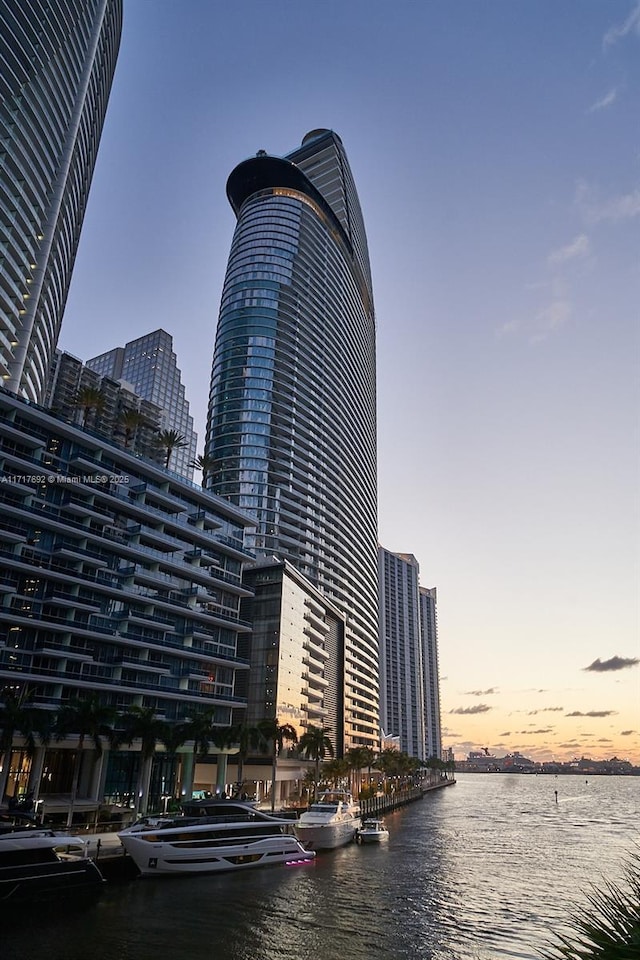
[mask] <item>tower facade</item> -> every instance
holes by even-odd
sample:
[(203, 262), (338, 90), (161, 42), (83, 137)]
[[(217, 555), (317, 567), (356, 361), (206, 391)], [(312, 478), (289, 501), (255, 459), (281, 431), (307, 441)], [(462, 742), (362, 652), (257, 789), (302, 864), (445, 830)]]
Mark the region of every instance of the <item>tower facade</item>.
[(194, 470), (189, 465), (196, 455), (197, 439), (185, 394), (171, 335), (161, 328), (130, 342), (123, 347), (115, 348), (87, 361), (86, 366), (102, 376), (126, 381), (140, 397), (160, 407), (162, 411), (161, 428), (174, 430), (184, 438), (185, 446), (176, 446), (171, 453), (168, 466), (172, 471), (192, 480)]
[(381, 722), (385, 734), (399, 737), (401, 749), (413, 757), (423, 760), (427, 758), (426, 747), (424, 679), (423, 654), (420, 611), (419, 564), (412, 554), (396, 554), (381, 547), (379, 553), (380, 589), (380, 617)]
[(365, 229), (354, 182), (341, 139), (329, 129), (308, 133), (299, 148), (282, 159), (262, 152), (237, 166), (228, 179), (227, 193), (237, 219), (222, 297), (213, 363), (205, 453), (214, 458), (207, 485), (255, 518), (256, 530), (248, 545), (259, 556), (288, 560), (342, 612), (346, 620), (343, 665), (344, 748), (379, 745), (377, 586), (376, 387), (374, 310)]
[(441, 725), (437, 617), (437, 588), (424, 588), (420, 587), (420, 611), (424, 680), (425, 720), (428, 756), (443, 759)]
[(117, 57), (122, 25), (122, 0), (32, 0), (28, 3), (0, 0), (0, 376), (7, 389), (40, 403), (43, 399), (52, 355), (56, 347)]

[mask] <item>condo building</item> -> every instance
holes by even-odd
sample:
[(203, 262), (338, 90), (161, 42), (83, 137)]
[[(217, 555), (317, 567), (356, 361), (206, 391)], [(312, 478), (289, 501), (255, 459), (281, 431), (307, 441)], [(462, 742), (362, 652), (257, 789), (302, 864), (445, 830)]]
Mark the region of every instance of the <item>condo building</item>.
[(412, 554), (396, 553), (379, 547), (380, 607), (381, 724), (385, 735), (399, 738), (400, 749), (419, 759), (442, 758), (437, 625), (437, 592), (435, 588), (422, 588), (419, 583), (419, 563)]
[[(342, 692), (343, 683), (341, 654), (344, 646), (345, 616), (288, 561), (263, 560), (245, 568), (243, 583), (252, 593), (241, 602), (240, 616), (253, 625), (251, 634), (239, 637), (238, 654), (249, 660), (250, 670), (238, 676), (238, 692), (246, 698), (246, 723), (253, 728), (266, 718), (290, 725), (300, 738), (309, 726), (326, 728), (335, 756), (343, 738)], [(277, 803), (286, 802), (293, 791), (300, 793), (300, 781), (306, 771), (301, 765), (297, 752), (285, 745), (280, 752), (274, 788)], [(251, 761), (255, 776), (258, 763), (271, 765), (270, 758), (260, 758), (257, 751), (252, 751)]]
[[(54, 354), (44, 403), (56, 416), (78, 424), (135, 453), (152, 459), (159, 463), (164, 462), (164, 452), (159, 448), (157, 439), (162, 423), (162, 409), (155, 404), (143, 399), (124, 381), (102, 376), (89, 368), (79, 359), (68, 353), (57, 349)], [(82, 397), (89, 398), (83, 403)]]
[(5, 387), (38, 403), (43, 401), (52, 355), (56, 348), (116, 62), (122, 25), (122, 0), (31, 0), (25, 3), (0, 0), (0, 229), (0, 377)]
[(86, 366), (98, 374), (117, 380), (122, 379), (131, 385), (137, 395), (161, 408), (161, 425), (163, 430), (173, 430), (183, 438), (183, 445), (177, 444), (171, 452), (168, 468), (187, 479), (193, 479), (194, 468), (190, 464), (196, 456), (197, 436), (193, 428), (193, 421), (173, 346), (172, 336), (161, 328), (87, 361)]
[(320, 129), (305, 136), (300, 147), (283, 158), (262, 152), (238, 165), (228, 179), (227, 194), (237, 219), (223, 290), (214, 352), (205, 453), (214, 459), (207, 481), (209, 488), (255, 518), (255, 530), (247, 542), (258, 558), (286, 560), (339, 611), (345, 622), (343, 649), (336, 649), (335, 676), (344, 678), (336, 691), (343, 719), (337, 753), (356, 746), (379, 747), (375, 321), (365, 229), (353, 178), (342, 142), (333, 131)]
[[(133, 706), (151, 708), (157, 717), (176, 722), (202, 707), (211, 710), (214, 725), (227, 726), (247, 702), (239, 692), (239, 675), (246, 673), (250, 664), (238, 651), (239, 637), (248, 634), (251, 626), (240, 618), (240, 602), (249, 592), (242, 584), (243, 564), (251, 559), (244, 548), (244, 528), (252, 521), (231, 504), (140, 457), (0, 387), (0, 690), (24, 694), (32, 705), (54, 712), (75, 698), (97, 693), (102, 703), (124, 713)], [(76, 750), (52, 745), (35, 756), (36, 768), (46, 753), (47, 771), (30, 768), (31, 782), (38, 783), (40, 795), (68, 793)], [(94, 784), (94, 795), (129, 802), (136, 753), (111, 753), (100, 790)], [(15, 795), (26, 763), (24, 749), (12, 753), (9, 793)], [(85, 751), (84, 764), (93, 762), (93, 751)]]
[(381, 724), (385, 734), (399, 737), (401, 750), (423, 761), (427, 757), (426, 748), (423, 652), (422, 648), (419, 594), (419, 564), (412, 554), (397, 554), (380, 547), (379, 554), (380, 595), (380, 628)]
[(445, 759), (442, 748), (440, 693), (437, 618), (437, 589), (420, 587), (420, 617), (424, 678), (425, 722), (427, 738), (427, 756), (440, 759)]

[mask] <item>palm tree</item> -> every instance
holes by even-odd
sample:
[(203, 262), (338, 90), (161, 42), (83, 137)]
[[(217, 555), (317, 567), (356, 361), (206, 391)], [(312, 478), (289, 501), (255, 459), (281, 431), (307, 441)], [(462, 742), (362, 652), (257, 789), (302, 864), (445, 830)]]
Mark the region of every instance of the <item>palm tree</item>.
[(216, 729), (214, 725), (214, 720), (216, 712), (215, 708), (207, 708), (188, 714), (185, 725), (186, 729), (186, 740), (193, 741), (193, 749), (194, 759), (206, 757), (211, 746), (215, 741)]
[(234, 737), (234, 742), (238, 744), (237, 759), (237, 780), (238, 790), (241, 790), (244, 780), (244, 763), (248, 755), (251, 750), (264, 750), (267, 745), (262, 731), (259, 726), (251, 726), (244, 723), (235, 726), (233, 729)]
[(114, 735), (113, 725), (116, 718), (116, 710), (101, 703), (99, 695), (93, 694), (83, 699), (77, 698), (62, 706), (56, 718), (56, 739), (63, 739), (71, 733), (78, 735), (78, 744), (75, 755), (70, 804), (67, 825), (72, 826), (74, 806), (77, 796), (85, 739), (91, 739), (97, 758), (101, 757), (103, 752), (102, 741), (103, 736), (113, 743)]
[[(174, 760), (177, 756), (179, 748), (189, 739), (189, 728), (187, 722), (181, 723), (166, 724), (166, 731), (161, 735), (160, 739), (163, 744), (168, 755)], [(175, 782), (172, 782), (172, 792), (175, 793)], [(174, 763), (174, 781), (176, 772)]]
[(98, 387), (84, 386), (79, 389), (76, 394), (73, 401), (76, 408), (83, 411), (82, 418), (82, 426), (86, 428), (89, 416), (92, 411), (95, 413), (102, 411), (105, 404), (105, 396)]
[(333, 759), (323, 764), (321, 771), (321, 779), (330, 783), (332, 787), (336, 788), (341, 780), (348, 775), (349, 771), (348, 762), (344, 759)]
[(568, 935), (558, 933), (554, 935), (557, 942), (541, 953), (545, 960), (628, 960), (639, 956), (640, 938), (640, 854), (635, 853), (629, 861), (624, 872), (624, 885), (609, 882), (586, 897), (589, 905), (582, 913), (575, 913), (572, 919), (575, 932)]
[(131, 706), (121, 719), (123, 729), (118, 738), (119, 742), (124, 742), (131, 745), (135, 739), (141, 741), (140, 764), (134, 807), (135, 812), (143, 815), (147, 812), (153, 759), (158, 742), (164, 742), (168, 735), (168, 724), (156, 716), (155, 708), (149, 707)]
[(261, 721), (258, 725), (261, 734), (265, 741), (272, 743), (272, 786), (271, 807), (272, 813), (275, 809), (276, 780), (277, 770), (277, 761), (286, 741), (295, 745), (298, 741), (298, 736), (294, 727), (289, 724), (280, 724), (277, 718), (269, 718)]
[(5, 795), (11, 766), (11, 752), (14, 738), (16, 733), (21, 734), (25, 741), (25, 748), (28, 756), (32, 757), (36, 749), (35, 735), (38, 714), (43, 713), (32, 705), (27, 688), (22, 688), (17, 694), (10, 688), (5, 688), (0, 695), (0, 757), (2, 757), (2, 768), (0, 772), (0, 803)]
[(320, 762), (324, 759), (327, 754), (333, 758), (334, 756), (334, 749), (328, 735), (331, 731), (330, 728), (322, 727), (309, 726), (299, 741), (299, 748), (307, 759), (313, 759), (315, 762), (315, 781), (314, 800), (317, 796), (318, 788), (318, 784), (320, 777)]
[(208, 454), (200, 454), (193, 460), (189, 462), (188, 466), (198, 471), (202, 471), (202, 485), (204, 486), (208, 475), (211, 471), (216, 461), (214, 457)]
[(355, 797), (359, 794), (361, 783), (361, 777), (360, 772), (362, 768), (373, 762), (366, 748), (355, 747), (350, 749), (347, 753), (345, 758), (353, 775), (352, 791)]
[(124, 430), (124, 448), (129, 449), (139, 427), (148, 422), (146, 417), (139, 411), (135, 409), (126, 409), (120, 413), (118, 420), (119, 424)]
[(185, 436), (173, 429), (166, 429), (159, 432), (157, 439), (160, 447), (164, 450), (165, 454), (164, 467), (168, 468), (170, 459), (174, 449), (183, 448), (188, 446)]

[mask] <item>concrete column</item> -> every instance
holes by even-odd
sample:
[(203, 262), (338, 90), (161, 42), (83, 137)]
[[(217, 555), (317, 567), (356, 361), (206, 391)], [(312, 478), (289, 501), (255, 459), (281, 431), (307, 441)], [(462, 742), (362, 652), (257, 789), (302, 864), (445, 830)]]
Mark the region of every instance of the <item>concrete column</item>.
[(195, 765), (194, 762), (194, 755), (191, 750), (190, 752), (181, 754), (182, 773), (181, 777), (180, 792), (181, 797), (185, 799), (191, 799), (193, 792), (193, 785)]
[(31, 766), (27, 790), (34, 792), (34, 802), (38, 800), (46, 752), (46, 747), (39, 746), (36, 750)]
[(216, 793), (225, 791), (227, 772), (227, 764), (228, 758), (227, 754), (219, 753), (217, 756), (217, 768), (216, 789)]

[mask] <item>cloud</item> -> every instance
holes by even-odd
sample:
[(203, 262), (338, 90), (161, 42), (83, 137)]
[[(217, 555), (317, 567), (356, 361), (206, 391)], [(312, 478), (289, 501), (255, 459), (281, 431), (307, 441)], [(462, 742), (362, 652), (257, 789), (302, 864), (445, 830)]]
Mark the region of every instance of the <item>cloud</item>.
[(634, 730), (624, 730), (619, 734), (622, 736), (627, 736), (636, 733), (636, 731)]
[(554, 728), (544, 728), (546, 729), (528, 730), (522, 730), (517, 732), (518, 734), (529, 735), (549, 734), (552, 733)]
[(640, 188), (635, 189), (628, 193), (602, 200), (598, 197), (596, 189), (582, 179), (576, 182), (575, 200), (576, 204), (585, 221), (591, 224), (595, 224), (605, 221), (615, 223), (633, 218), (640, 215)]
[(640, 658), (625, 658), (615, 655), (608, 660), (602, 661), (598, 658), (589, 665), (583, 669), (584, 671), (601, 672), (617, 671), (629, 668), (638, 665)]
[(480, 704), (469, 707), (460, 707), (449, 711), (449, 713), (463, 715), (469, 715), (485, 713), (493, 709), (489, 706), (484, 704)]
[(546, 307), (537, 314), (534, 319), (534, 332), (531, 338), (531, 342), (538, 342), (545, 339), (552, 333), (567, 323), (572, 316), (573, 308), (571, 303), (566, 299), (555, 299)]
[(548, 707), (536, 709), (537, 710), (528, 711), (527, 715), (536, 715), (543, 712), (561, 712), (566, 708), (558, 706)]
[(638, 3), (630, 13), (627, 18), (622, 24), (612, 25), (605, 33), (603, 37), (603, 48), (606, 50), (612, 46), (620, 40), (633, 33), (640, 37), (640, 3)]
[(614, 103), (617, 97), (617, 88), (613, 88), (605, 95), (597, 100), (588, 108), (587, 113), (592, 113), (604, 109)]
[(500, 737), (507, 737), (511, 736), (511, 731), (505, 731), (507, 732), (503, 732), (498, 735)]
[(590, 244), (588, 236), (583, 233), (578, 235), (575, 239), (565, 246), (553, 251), (548, 258), (549, 265), (558, 265), (574, 259), (586, 256), (590, 251)]
[(493, 687), (483, 690), (477, 690), (465, 691), (465, 695), (480, 696), (497, 694), (500, 691), (497, 687)]
[(618, 714), (617, 711), (610, 710), (596, 711), (594, 710), (583, 713), (585, 712), (575, 711), (564, 715), (567, 717), (596, 717), (600, 718)]

